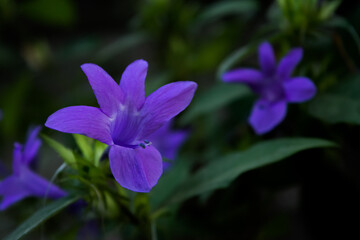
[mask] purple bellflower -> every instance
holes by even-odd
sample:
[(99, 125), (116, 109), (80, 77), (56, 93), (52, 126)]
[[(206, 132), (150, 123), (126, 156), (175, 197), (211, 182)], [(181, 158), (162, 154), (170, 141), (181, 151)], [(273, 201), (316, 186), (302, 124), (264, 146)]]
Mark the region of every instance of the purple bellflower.
[(27, 197), (33, 196), (38, 197), (43, 197), (58, 198), (66, 195), (66, 193), (58, 187), (54, 185), (35, 173), (30, 169), (30, 165), (36, 158), (38, 150), (41, 145), (41, 140), (37, 138), (37, 136), (41, 128), (37, 126), (30, 134), (24, 146), (16, 142), (13, 153), (13, 162), (12, 166), (13, 170), (13, 174), (0, 182), (0, 193), (3, 197), (2, 201), (0, 204), (0, 210), (4, 210), (11, 205)]
[[(176, 159), (178, 152), (179, 149), (182, 145), (188, 136), (188, 132), (183, 130), (176, 130), (178, 131), (171, 130), (171, 126), (172, 124), (170, 120), (169, 122), (165, 123), (162, 127), (149, 136), (149, 139), (152, 143), (165, 158), (169, 160), (173, 161)], [(163, 163), (163, 169), (165, 170), (169, 168), (172, 162), (166, 161), (164, 162)]]
[(193, 97), (198, 84), (188, 81), (171, 83), (163, 86), (145, 98), (145, 81), (148, 65), (145, 60), (136, 60), (127, 67), (122, 75), (119, 86), (102, 68), (94, 64), (85, 64), (81, 67), (88, 79), (98, 101), (100, 108), (85, 106), (72, 106), (59, 110), (50, 116), (45, 124), (48, 127), (62, 132), (82, 134), (100, 141), (110, 146), (109, 157), (111, 170), (117, 182), (123, 187), (138, 192), (149, 192), (157, 182), (163, 171), (161, 155), (149, 140), (149, 136), (167, 122), (186, 108)]
[(222, 77), (223, 81), (228, 82), (233, 82), (247, 84), (259, 97), (253, 107), (251, 114), (249, 118), (249, 122), (257, 134), (263, 134), (271, 130), (283, 120), (286, 114), (287, 108), (287, 103), (297, 103), (306, 101), (312, 98), (316, 92), (316, 87), (312, 81), (305, 77), (291, 77), (293, 71), (302, 58), (303, 52), (302, 48), (295, 48), (289, 51), (287, 55), (282, 58), (277, 66), (274, 52), (272, 46), (267, 42), (263, 42), (258, 49), (258, 55), (261, 71), (249, 68), (242, 68), (233, 70), (225, 73)]

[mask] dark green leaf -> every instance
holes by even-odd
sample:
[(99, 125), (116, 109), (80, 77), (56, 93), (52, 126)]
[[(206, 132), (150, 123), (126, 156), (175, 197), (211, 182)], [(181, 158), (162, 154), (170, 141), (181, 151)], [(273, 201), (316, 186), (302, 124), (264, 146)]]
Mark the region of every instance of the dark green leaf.
[(45, 221), (54, 215), (61, 210), (65, 208), (79, 199), (80, 199), (80, 196), (76, 195), (69, 195), (65, 197), (57, 200), (47, 205), (39, 210), (19, 226), (18, 226), (16, 230), (14, 231), (3, 240), (15, 240), (19, 239), (41, 224), (41, 223)]
[(104, 48), (99, 51), (96, 57), (99, 61), (106, 61), (127, 50), (147, 40), (148, 38), (146, 34), (142, 33), (132, 33), (134, 34), (129, 34), (121, 37), (109, 44)]
[(357, 50), (360, 55), (360, 38), (358, 34), (352, 25), (345, 19), (340, 17), (335, 17), (337, 18), (333, 18), (327, 22), (327, 25), (331, 27), (339, 28), (343, 29), (349, 33), (353, 39), (357, 47)]
[(351, 76), (347, 79), (340, 82), (330, 89), (327, 93), (318, 95), (315, 99), (310, 102), (309, 107), (309, 113), (314, 116), (326, 122), (331, 123), (343, 123), (360, 124), (360, 97), (359, 93), (360, 89), (360, 75), (356, 74)]
[(317, 97), (313, 100), (309, 106), (309, 113), (314, 116), (326, 122), (333, 123), (338, 123), (343, 122), (347, 123), (360, 124), (360, 101), (352, 99), (348, 97), (334, 94), (325, 94)]
[(246, 57), (256, 50), (258, 43), (254, 43), (242, 47), (234, 52), (229, 56), (220, 64), (218, 69), (217, 72), (217, 78), (221, 80), (221, 76), (227, 71), (234, 67), (236, 63), (238, 63)]
[(65, 25), (71, 24), (75, 19), (76, 16), (75, 7), (72, 0), (50, 0), (52, 1), (45, 0), (34, 0), (30, 1), (27, 1), (20, 7), (25, 15), (44, 24)]
[(250, 93), (249, 89), (245, 85), (237, 84), (231, 84), (219, 83), (214, 86), (210, 89), (206, 91), (201, 95), (195, 98), (189, 109), (185, 114), (181, 120), (181, 123), (186, 124), (192, 120), (200, 115), (207, 113), (212, 112), (230, 103), (235, 100), (249, 95)]
[(204, 25), (212, 22), (220, 18), (231, 15), (247, 15), (252, 14), (257, 10), (258, 6), (257, 2), (253, 1), (245, 0), (241, 1), (223, 1), (213, 4), (200, 13), (199, 16), (194, 24), (195, 24), (195, 28), (199, 28)]
[(235, 179), (244, 172), (264, 166), (284, 159), (300, 151), (312, 148), (325, 147), (330, 147), (335, 145), (333, 143), (325, 140), (306, 138), (290, 138), (288, 139), (280, 139), (272, 140), (260, 143), (243, 152), (237, 152), (230, 154), (223, 158), (212, 162), (187, 180), (171, 195), (167, 202), (172, 203), (180, 202), (192, 197), (217, 189), (226, 187)]
[(171, 193), (175, 191), (175, 189), (189, 176), (190, 166), (189, 161), (181, 160), (183, 159), (178, 159), (175, 164), (171, 168), (171, 169), (163, 174), (158, 183), (150, 192), (150, 204), (153, 210), (157, 209), (165, 199), (169, 198)]

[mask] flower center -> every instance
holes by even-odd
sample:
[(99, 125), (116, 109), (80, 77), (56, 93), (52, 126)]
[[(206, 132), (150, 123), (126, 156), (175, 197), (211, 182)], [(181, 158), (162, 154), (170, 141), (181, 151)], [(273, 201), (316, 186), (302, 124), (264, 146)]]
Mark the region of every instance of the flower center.
[(275, 102), (283, 98), (284, 98), (285, 94), (280, 79), (279, 79), (275, 77), (271, 77), (271, 78), (264, 79), (260, 88), (260, 89), (259, 93), (262, 98), (262, 99), (266, 100), (270, 102)]
[(142, 122), (142, 118), (139, 113), (136, 109), (130, 106), (126, 106), (119, 109), (111, 123), (110, 129), (113, 142), (117, 145), (125, 147), (135, 148), (141, 145), (139, 144), (144, 144), (145, 148), (147, 146), (145, 141), (139, 142), (138, 137), (142, 130), (143, 126)]

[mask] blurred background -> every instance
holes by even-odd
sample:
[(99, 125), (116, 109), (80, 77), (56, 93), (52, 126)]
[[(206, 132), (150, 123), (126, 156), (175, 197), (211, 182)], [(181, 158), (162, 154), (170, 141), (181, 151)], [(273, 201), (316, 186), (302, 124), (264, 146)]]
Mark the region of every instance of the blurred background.
[[(85, 76), (80, 69), (81, 64), (90, 62), (100, 65), (118, 82), (127, 64), (137, 59), (145, 59), (150, 63), (146, 85), (147, 95), (165, 83), (183, 80), (196, 81), (199, 86), (194, 102), (175, 122), (175, 128), (190, 130), (192, 134), (180, 153), (195, 162), (193, 170), (233, 149), (245, 149), (257, 141), (285, 136), (317, 137), (331, 140), (341, 145), (340, 149), (323, 151), (315, 150), (298, 154), (288, 160), (244, 174), (227, 188), (187, 201), (179, 207), (177, 214), (159, 223), (159, 239), (326, 239), (331, 237), (339, 239), (359, 239), (360, 192), (359, 125), (346, 123), (333, 124), (323, 120), (327, 116), (317, 104), (292, 106), (284, 123), (266, 136), (256, 136), (246, 122), (254, 97), (246, 88), (221, 85), (219, 76), (225, 71), (236, 67), (257, 66), (256, 48), (261, 41), (271, 40), (279, 58), (294, 46), (303, 46), (305, 55), (296, 75), (306, 75), (316, 83), (320, 93), (329, 91), (346, 79), (355, 80), (357, 88), (351, 87), (354, 96), (360, 95), (359, 74), (360, 57), (357, 33), (360, 29), (360, 1), (241, 0), (237, 1), (165, 0), (102, 1), (46, 0), (0, 0), (0, 107), (2, 114), (0, 125), (0, 147), (1, 171), (4, 177), (11, 169), (13, 141), (24, 142), (28, 128), (32, 125), (43, 125), (50, 114), (63, 107), (75, 105), (97, 106), (96, 100)], [(28, 199), (19, 205), (23, 211), (14, 208), (0, 214), (0, 238), (12, 230), (18, 223), (37, 209), (34, 199)], [(61, 163), (61, 159), (48, 147), (43, 146), (38, 171), (49, 179)], [(75, 145), (72, 137), (43, 128), (43, 132), (70, 147)], [(56, 226), (49, 231), (57, 232)]]

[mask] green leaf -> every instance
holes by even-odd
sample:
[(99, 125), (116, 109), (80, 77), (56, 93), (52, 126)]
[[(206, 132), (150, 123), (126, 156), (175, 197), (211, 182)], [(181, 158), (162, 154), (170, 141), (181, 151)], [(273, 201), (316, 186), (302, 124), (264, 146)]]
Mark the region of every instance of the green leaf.
[(190, 171), (190, 165), (188, 160), (177, 159), (173, 166), (172, 166), (170, 171), (166, 171), (160, 179), (156, 186), (152, 189), (150, 193), (150, 197), (149, 201), (152, 208), (154, 210), (158, 209), (160, 206), (175, 190), (188, 176)]
[(96, 56), (97, 61), (99, 61), (103, 62), (111, 59), (125, 51), (138, 45), (142, 43), (147, 40), (148, 40), (148, 36), (146, 34), (136, 32), (138, 33), (133, 33), (122, 36), (99, 51)]
[(327, 26), (332, 27), (336, 27), (342, 29), (343, 29), (348, 32), (353, 39), (355, 43), (357, 48), (358, 54), (360, 54), (360, 38), (357, 32), (353, 26), (345, 19), (340, 17), (335, 17), (326, 22)]
[(284, 159), (298, 152), (311, 148), (328, 147), (335, 146), (334, 143), (322, 139), (302, 138), (286, 138), (262, 142), (243, 152), (235, 152), (215, 161), (213, 161), (208, 165), (200, 170), (182, 184), (176, 190), (167, 201), (168, 204), (173, 203), (180, 202), (192, 197), (217, 189), (226, 187), (236, 178), (243, 173)]
[(60, 143), (53, 139), (43, 134), (41, 134), (41, 136), (49, 146), (53, 148), (62, 158), (67, 164), (73, 167), (77, 166), (76, 165), (76, 159), (74, 154), (72, 150), (69, 149)]
[(250, 44), (249, 44), (242, 47), (234, 52), (230, 55), (220, 64), (218, 69), (217, 72), (217, 78), (221, 80), (221, 76), (227, 71), (234, 67), (236, 63), (238, 63), (256, 50), (258, 45), (258, 42)]
[(326, 122), (333, 123), (341, 123), (341, 122), (345, 123), (360, 124), (360, 101), (352, 99), (348, 97), (334, 94), (325, 94), (317, 97), (310, 103), (309, 108), (309, 113), (314, 116)]
[(94, 153), (92, 147), (93, 143), (93, 139), (87, 137), (79, 134), (73, 134), (73, 136), (84, 157), (86, 160), (91, 161), (92, 161), (94, 157)]
[(45, 221), (57, 213), (61, 210), (65, 208), (79, 199), (80, 199), (80, 195), (69, 195), (65, 197), (57, 200), (51, 203), (40, 209), (34, 214), (19, 226), (18, 226), (16, 230), (14, 231), (3, 240), (15, 240), (19, 239), (41, 224), (41, 223)]
[(312, 100), (309, 105), (309, 113), (314, 116), (326, 122), (334, 124), (335, 123), (341, 123), (360, 124), (360, 97), (359, 93), (360, 89), (360, 75), (356, 74), (351, 76), (347, 79), (343, 81), (336, 85), (326, 93), (319, 95)]
[(108, 146), (108, 145), (105, 144), (96, 140), (95, 142), (94, 151), (94, 164), (95, 166), (99, 166), (99, 163), (103, 154), (104, 154), (104, 152)]
[(319, 19), (323, 21), (326, 20), (332, 16), (335, 12), (339, 6), (341, 2), (341, 0), (333, 0), (335, 1), (325, 2), (324, 4), (321, 8), (319, 14)]
[(196, 97), (190, 107), (182, 118), (181, 121), (182, 124), (187, 124), (192, 120), (200, 115), (207, 113), (212, 112), (228, 104), (237, 99), (248, 96), (250, 94), (250, 90), (244, 85), (238, 84), (232, 84), (218, 83), (208, 90), (204, 92), (200, 95)]
[(25, 1), (20, 7), (23, 13), (27, 16), (33, 19), (45, 24), (62, 25), (68, 25), (74, 22), (76, 16), (75, 7), (73, 1), (69, 0), (50, 0), (52, 1), (44, 0), (34, 0), (30, 1)]
[(258, 9), (258, 5), (257, 2), (246, 0), (242, 0), (244, 1), (223, 1), (213, 4), (200, 13), (198, 18), (197, 18), (195, 23), (195, 28), (198, 29), (203, 26), (203, 25), (208, 24), (220, 18), (231, 15), (247, 15), (252, 14)]
[(30, 83), (28, 76), (24, 75), (20, 75), (18, 80), (12, 87), (0, 90), (6, 90), (1, 92), (0, 97), (1, 107), (3, 111), (3, 118), (1, 123), (2, 127), (2, 134), (4, 135), (5, 139), (10, 138), (15, 135), (19, 129), (22, 120), (21, 115), (23, 111), (23, 107), (25, 106), (26, 98), (29, 91)]

